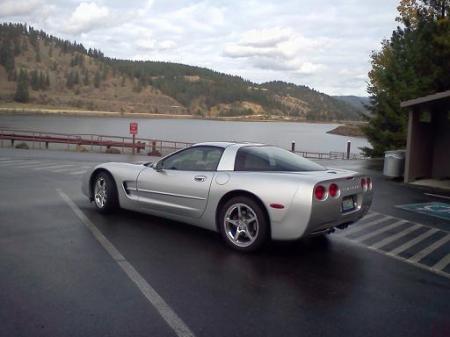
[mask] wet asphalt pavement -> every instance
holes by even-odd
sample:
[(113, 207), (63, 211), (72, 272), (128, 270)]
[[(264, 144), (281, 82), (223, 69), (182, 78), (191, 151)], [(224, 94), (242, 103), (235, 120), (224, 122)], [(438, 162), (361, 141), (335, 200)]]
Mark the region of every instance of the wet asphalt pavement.
[[(0, 336), (177, 336), (173, 329), (94, 237), (86, 225), (60, 196), (58, 189), (68, 196), (89, 220), (135, 269), (189, 328), (195, 336), (450, 336), (450, 277), (427, 270), (425, 261), (420, 267), (369, 249), (370, 241), (357, 242), (340, 234), (291, 242), (274, 242), (258, 253), (250, 255), (236, 253), (222, 244), (218, 234), (183, 224), (146, 215), (124, 211), (107, 216), (97, 213), (80, 191), (81, 172), (97, 162), (114, 159), (127, 160), (131, 158), (87, 154), (12, 150), (0, 149), (0, 313)], [(394, 205), (436, 200), (424, 195), (423, 190), (409, 187), (397, 182), (387, 182), (374, 170), (358, 167), (374, 176), (376, 190), (373, 208), (379, 218), (387, 223), (398, 218), (419, 223), (424, 228), (434, 228), (445, 237), (450, 228), (447, 221), (397, 209)], [(436, 261), (449, 252), (447, 243), (433, 253)], [(332, 164), (352, 168), (360, 162), (333, 162)]]

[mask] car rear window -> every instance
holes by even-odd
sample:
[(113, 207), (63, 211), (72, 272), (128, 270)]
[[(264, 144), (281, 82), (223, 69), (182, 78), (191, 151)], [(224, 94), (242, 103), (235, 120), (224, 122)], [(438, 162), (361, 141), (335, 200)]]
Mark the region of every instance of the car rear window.
[(286, 150), (272, 146), (244, 146), (238, 150), (235, 161), (235, 171), (287, 171), (291, 172), (312, 171), (322, 171), (326, 169), (318, 164)]

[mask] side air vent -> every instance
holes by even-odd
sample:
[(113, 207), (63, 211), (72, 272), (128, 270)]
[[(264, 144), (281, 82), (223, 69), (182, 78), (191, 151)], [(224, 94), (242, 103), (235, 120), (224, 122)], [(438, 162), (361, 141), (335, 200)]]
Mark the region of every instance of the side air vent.
[(132, 194), (136, 192), (137, 191), (136, 184), (135, 182), (131, 181), (125, 181), (123, 184), (124, 189), (127, 194)]

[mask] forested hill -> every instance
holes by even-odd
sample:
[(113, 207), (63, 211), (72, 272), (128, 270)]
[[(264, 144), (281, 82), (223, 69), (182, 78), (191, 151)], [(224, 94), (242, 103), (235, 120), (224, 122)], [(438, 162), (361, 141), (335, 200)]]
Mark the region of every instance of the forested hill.
[(268, 118), (312, 120), (359, 120), (360, 110), (351, 105), (307, 87), (278, 81), (258, 84), (245, 80), (240, 77), (225, 74), (204, 68), (166, 62), (119, 60), (107, 57), (97, 49), (87, 49), (81, 44), (60, 39), (22, 24), (5, 23), (0, 25), (0, 105), (5, 106), (12, 106), (18, 102), (35, 106), (95, 110), (129, 112), (142, 112), (172, 114), (189, 114), (207, 117), (248, 117), (262, 119)]

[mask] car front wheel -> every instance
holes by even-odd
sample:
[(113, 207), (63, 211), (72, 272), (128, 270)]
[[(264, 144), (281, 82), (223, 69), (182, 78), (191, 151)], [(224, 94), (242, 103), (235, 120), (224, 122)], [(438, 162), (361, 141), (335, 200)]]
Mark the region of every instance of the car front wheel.
[(223, 238), (228, 245), (237, 250), (247, 252), (254, 251), (261, 247), (267, 240), (269, 225), (265, 214), (261, 206), (254, 199), (244, 196), (240, 197), (234, 197), (224, 204), (220, 211), (219, 218), (220, 231)]
[(101, 172), (96, 175), (94, 182), (93, 189), (94, 202), (96, 207), (100, 212), (104, 213), (108, 213), (116, 209), (118, 205), (117, 189), (116, 188), (115, 183), (111, 175), (105, 172)]

